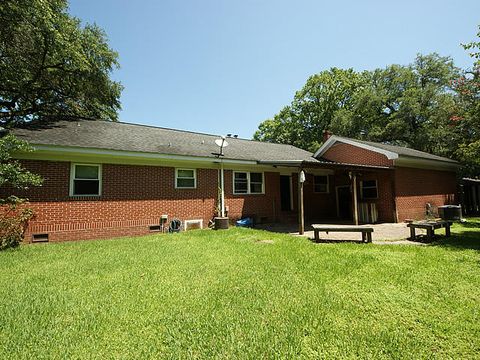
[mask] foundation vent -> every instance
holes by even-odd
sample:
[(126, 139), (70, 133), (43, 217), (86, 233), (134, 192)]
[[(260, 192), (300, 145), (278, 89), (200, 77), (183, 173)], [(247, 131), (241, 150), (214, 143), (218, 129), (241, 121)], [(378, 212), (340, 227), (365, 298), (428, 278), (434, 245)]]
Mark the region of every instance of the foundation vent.
[(32, 242), (48, 242), (49, 240), (49, 235), (46, 233), (42, 233), (44, 234), (33, 234), (32, 237)]

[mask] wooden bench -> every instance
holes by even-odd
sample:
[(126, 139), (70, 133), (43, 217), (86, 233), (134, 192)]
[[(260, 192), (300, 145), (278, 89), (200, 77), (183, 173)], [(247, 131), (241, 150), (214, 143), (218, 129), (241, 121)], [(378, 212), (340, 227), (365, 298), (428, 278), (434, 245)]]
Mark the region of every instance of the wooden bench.
[(312, 224), (314, 231), (315, 242), (320, 242), (319, 232), (324, 232), (328, 234), (330, 232), (360, 232), (362, 235), (362, 242), (371, 243), (372, 241), (372, 232), (375, 230), (371, 227), (350, 225), (326, 225)]
[(441, 228), (445, 227), (445, 233), (446, 237), (449, 237), (451, 233), (450, 231), (450, 227), (452, 224), (452, 222), (446, 221), (422, 221), (418, 222), (414, 222), (407, 225), (410, 229), (410, 240), (416, 240), (416, 236), (415, 229), (427, 229), (427, 237), (429, 241), (433, 241), (435, 230)]

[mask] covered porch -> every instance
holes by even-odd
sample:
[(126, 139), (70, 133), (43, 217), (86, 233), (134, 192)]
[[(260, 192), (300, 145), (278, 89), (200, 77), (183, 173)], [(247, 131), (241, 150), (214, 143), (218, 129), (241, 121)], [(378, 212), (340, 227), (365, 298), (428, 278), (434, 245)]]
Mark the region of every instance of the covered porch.
[(392, 168), (381, 166), (369, 166), (321, 161), (284, 162), (271, 164), (282, 168), (289, 167), (291, 171), (280, 174), (280, 182), (279, 187), (281, 204), (278, 219), (283, 224), (288, 224), (296, 223), (299, 234), (303, 234), (308, 228), (308, 224), (319, 223), (334, 224), (370, 224), (382, 222), (396, 223), (394, 187), (394, 172)]

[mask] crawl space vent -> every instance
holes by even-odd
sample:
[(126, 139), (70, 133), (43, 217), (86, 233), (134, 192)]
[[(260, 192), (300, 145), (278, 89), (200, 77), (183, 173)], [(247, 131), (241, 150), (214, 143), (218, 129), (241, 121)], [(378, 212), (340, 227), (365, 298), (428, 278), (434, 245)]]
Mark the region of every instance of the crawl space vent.
[(46, 234), (33, 234), (32, 237), (32, 242), (47, 242), (49, 241), (49, 237), (48, 234), (44, 233)]

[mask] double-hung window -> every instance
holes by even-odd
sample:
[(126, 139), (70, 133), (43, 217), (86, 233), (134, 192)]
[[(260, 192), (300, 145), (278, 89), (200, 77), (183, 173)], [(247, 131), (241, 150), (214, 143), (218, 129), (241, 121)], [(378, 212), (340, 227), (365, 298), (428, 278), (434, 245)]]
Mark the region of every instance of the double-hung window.
[(314, 176), (314, 192), (317, 193), (328, 193), (329, 191), (329, 184), (328, 175), (324, 175), (320, 176)]
[(192, 189), (196, 188), (196, 169), (176, 169), (175, 183), (175, 187), (181, 189)]
[(101, 165), (97, 164), (72, 164), (71, 171), (70, 194), (72, 196), (97, 196), (101, 195)]
[(233, 182), (234, 188), (233, 190), (234, 194), (264, 194), (264, 180), (263, 173), (259, 172), (239, 172), (235, 171), (233, 174)]
[(378, 195), (377, 180), (368, 180), (366, 181), (361, 181), (361, 198), (364, 199), (377, 199)]

